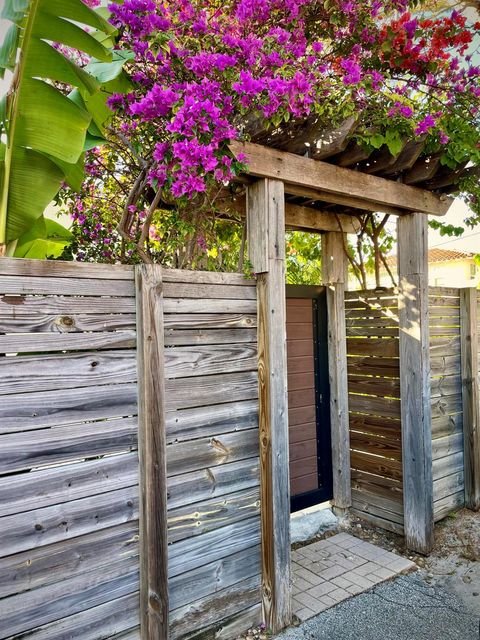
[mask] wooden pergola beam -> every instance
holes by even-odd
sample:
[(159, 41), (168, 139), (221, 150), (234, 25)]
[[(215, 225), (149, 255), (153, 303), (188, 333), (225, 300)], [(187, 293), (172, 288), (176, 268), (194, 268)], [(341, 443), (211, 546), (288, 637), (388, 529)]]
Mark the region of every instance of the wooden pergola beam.
[(444, 215), (454, 200), (446, 196), (439, 196), (428, 191), (383, 178), (344, 168), (256, 144), (233, 142), (229, 147), (236, 157), (243, 153), (246, 157), (246, 162), (250, 174), (257, 177), (281, 180), (285, 185), (285, 192), (297, 195), (304, 195), (298, 192), (298, 187), (319, 190), (321, 194), (318, 199), (334, 202), (336, 197), (349, 198), (357, 202), (356, 207), (387, 212), (386, 207), (392, 208), (395, 212), (404, 213), (413, 211), (433, 215)]
[[(318, 210), (313, 208), (289, 203), (285, 203), (285, 225), (287, 229), (312, 231), (321, 233), (338, 231), (349, 234), (356, 234), (360, 228), (361, 225), (357, 217), (346, 214), (335, 214)], [(229, 209), (235, 211), (244, 219), (246, 215), (246, 196), (239, 196), (221, 208), (227, 213)]]

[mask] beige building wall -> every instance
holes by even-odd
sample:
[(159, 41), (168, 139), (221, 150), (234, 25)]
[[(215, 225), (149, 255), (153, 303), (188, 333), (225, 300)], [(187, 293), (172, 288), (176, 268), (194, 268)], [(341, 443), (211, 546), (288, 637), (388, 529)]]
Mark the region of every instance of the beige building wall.
[[(457, 287), (457, 288), (472, 287), (480, 288), (480, 267), (475, 262), (473, 258), (465, 259), (451, 260), (443, 262), (433, 262), (429, 263), (429, 285), (434, 286)], [(385, 270), (381, 271), (381, 287), (392, 287), (392, 280)], [(358, 281), (350, 272), (348, 282), (348, 286), (350, 290), (356, 290), (360, 288)], [(367, 279), (369, 289), (376, 287), (375, 278), (374, 273), (369, 273)], [(396, 277), (396, 264), (391, 267), (393, 275)]]
[(473, 259), (456, 260), (445, 262), (429, 263), (429, 282), (430, 286), (462, 287), (478, 287), (480, 283), (480, 268)]

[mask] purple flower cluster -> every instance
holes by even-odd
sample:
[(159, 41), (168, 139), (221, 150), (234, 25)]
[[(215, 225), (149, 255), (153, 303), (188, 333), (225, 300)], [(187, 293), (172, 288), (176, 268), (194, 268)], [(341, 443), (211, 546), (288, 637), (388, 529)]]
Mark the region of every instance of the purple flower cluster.
[[(152, 184), (169, 190), (174, 197), (191, 197), (206, 190), (210, 182), (228, 182), (239, 168), (228, 152), (229, 141), (241, 138), (246, 124), (253, 116), (271, 126), (315, 113), (335, 113), (336, 105), (352, 102), (358, 110), (375, 103), (393, 105), (384, 112), (391, 120), (400, 117), (409, 122), (417, 136), (435, 131), (442, 118), (425, 112), (422, 102), (412, 96), (426, 86), (439, 99), (454, 100), (459, 91), (480, 97), (478, 82), (479, 69), (470, 64), (467, 69), (457, 55), (445, 54), (436, 43), (438, 59), (449, 62), (438, 70), (424, 51), (429, 45), (421, 40), (425, 25), (407, 12), (408, 0), (331, 0), (328, 8), (314, 0), (231, 0), (224, 5), (206, 0), (125, 0), (111, 5), (112, 23), (122, 29), (124, 43), (136, 53), (133, 76), (135, 90), (126, 96), (111, 96), (108, 105), (124, 116), (122, 132), (135, 135), (137, 126), (145, 127), (154, 143), (152, 154), (154, 165), (150, 172)], [(452, 34), (442, 22), (434, 26), (436, 35), (446, 33), (451, 47), (463, 53), (464, 41), (455, 29), (459, 18), (452, 17)], [(392, 62), (386, 58), (398, 59), (397, 50), (407, 52), (401, 62), (410, 75), (404, 84), (392, 78)], [(437, 130), (437, 139), (446, 144), (446, 135)], [(447, 78), (450, 89), (442, 86)]]

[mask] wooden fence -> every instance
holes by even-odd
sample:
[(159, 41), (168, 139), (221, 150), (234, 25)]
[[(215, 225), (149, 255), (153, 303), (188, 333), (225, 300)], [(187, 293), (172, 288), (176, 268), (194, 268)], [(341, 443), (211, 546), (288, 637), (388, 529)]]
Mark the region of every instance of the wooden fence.
[(138, 626), (138, 481), (135, 328), (135, 295), (132, 269), (70, 265), (1, 259), (0, 270), (0, 355), (0, 557), (0, 638), (25, 634), (30, 638), (105, 637), (126, 632)]
[[(133, 268), (1, 259), (0, 270), (0, 638), (65, 639), (138, 638), (140, 617), (139, 586), (139, 489), (135, 282)], [(256, 288), (238, 275), (185, 273), (165, 270), (154, 291), (163, 326), (166, 441), (163, 454), (166, 458), (168, 509), (168, 559), (171, 638), (214, 628), (218, 639), (228, 638), (260, 620), (260, 544), (256, 319)], [(151, 379), (163, 377), (160, 369), (150, 372)], [(152, 338), (139, 331), (146, 343)]]
[(432, 452), (434, 515), (436, 521), (441, 519), (451, 511), (465, 505), (464, 481), (463, 428), (460, 328), (460, 289), (437, 287), (429, 287), (429, 321), (430, 343), (431, 382), (432, 436)]
[(347, 330), (347, 342), (352, 490), (352, 512), (382, 527), (403, 534), (403, 510), (401, 422), (400, 407), (398, 304), (397, 294), (392, 288), (379, 293), (367, 291), (345, 292), (345, 310)]
[[(372, 291), (346, 292), (346, 311), (352, 486), (352, 508), (353, 512), (387, 529), (403, 534), (403, 506), (400, 378), (398, 341), (399, 333), (398, 303), (396, 290), (390, 289), (376, 293)], [(462, 331), (470, 326), (473, 310), (463, 308), (462, 296), (472, 295), (459, 289), (429, 287), (429, 318), (432, 428), (432, 455), (434, 518), (438, 521), (454, 510), (465, 505), (465, 483), (464, 428), (472, 430), (472, 416), (464, 415), (466, 389), (462, 389), (462, 381), (471, 382), (471, 375), (461, 348), (468, 347), (471, 338), (470, 334), (462, 336)], [(480, 293), (473, 292), (475, 304), (480, 305)], [(474, 363), (473, 368), (479, 371), (480, 365)], [(479, 403), (477, 397), (467, 402)], [(478, 455), (473, 451), (472, 460)], [(469, 443), (469, 451), (475, 444)], [(479, 340), (477, 331), (474, 339)]]

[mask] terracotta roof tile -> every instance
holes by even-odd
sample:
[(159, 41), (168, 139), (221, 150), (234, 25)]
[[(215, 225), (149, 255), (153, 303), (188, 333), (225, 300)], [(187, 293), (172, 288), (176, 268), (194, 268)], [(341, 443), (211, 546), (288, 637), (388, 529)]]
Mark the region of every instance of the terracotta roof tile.
[[(454, 250), (449, 250), (437, 248), (433, 248), (428, 251), (428, 262), (431, 263), (446, 262), (455, 260), (470, 259), (474, 258), (475, 254), (473, 253), (465, 252)], [(396, 255), (387, 257), (387, 262), (391, 265), (395, 265), (397, 261)]]

